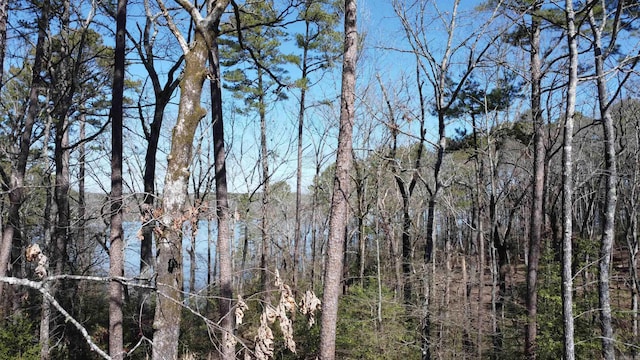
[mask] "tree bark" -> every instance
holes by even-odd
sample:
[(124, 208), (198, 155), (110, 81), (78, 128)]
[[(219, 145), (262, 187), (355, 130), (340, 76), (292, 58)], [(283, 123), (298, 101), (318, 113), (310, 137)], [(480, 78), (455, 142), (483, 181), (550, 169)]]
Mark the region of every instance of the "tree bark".
[(8, 0), (1, 0), (0, 3), (0, 90), (2, 89), (4, 82), (4, 76), (3, 78), (4, 70), (4, 61), (6, 49), (6, 29), (8, 17)]
[(173, 130), (171, 149), (169, 155), (162, 204), (162, 212), (159, 236), (156, 241), (157, 254), (156, 259), (157, 286), (158, 294), (154, 322), (154, 336), (153, 359), (158, 360), (167, 358), (173, 359), (178, 357), (178, 341), (180, 329), (183, 275), (182, 236), (182, 225), (185, 219), (185, 207), (188, 201), (187, 192), (193, 140), (197, 126), (206, 113), (200, 104), (202, 90), (206, 72), (205, 66), (208, 56), (208, 46), (202, 33), (197, 31), (189, 51), (185, 56), (185, 67), (181, 87), (177, 122)]
[(540, 33), (541, 21), (536, 13), (540, 10), (542, 2), (537, 1), (533, 7), (530, 32), (531, 108), (534, 131), (534, 152), (532, 201), (527, 270), (527, 284), (526, 299), (527, 321), (525, 332), (525, 354), (528, 359), (535, 359), (537, 352), (536, 346), (537, 324), (537, 286), (538, 270), (543, 222), (543, 210), (545, 175), (545, 143), (544, 124), (541, 107), (541, 76), (540, 43)]
[(355, 95), (356, 67), (358, 40), (356, 22), (356, 0), (345, 0), (344, 37), (344, 52), (343, 59), (340, 125), (334, 182), (334, 188), (331, 203), (327, 257), (324, 277), (325, 281), (324, 285), (320, 339), (320, 360), (335, 360), (336, 326), (337, 322), (338, 302), (343, 264), (343, 244), (348, 216), (348, 199), (350, 192), (350, 178), (349, 173), (352, 166), (352, 134), (355, 111)]
[[(111, 209), (110, 242), (109, 254), (110, 258), (110, 265), (109, 276), (114, 277), (124, 277), (123, 204), (123, 183), (122, 179), (123, 167), (123, 98), (125, 74), (125, 48), (126, 14), (127, 0), (118, 0), (116, 18), (116, 38), (111, 114), (112, 126), (111, 190)], [(123, 285), (116, 281), (110, 281), (109, 286), (109, 353), (112, 359), (117, 360), (124, 359), (123, 305)]]
[(617, 171), (615, 141), (615, 131), (609, 105), (609, 99), (604, 68), (604, 50), (602, 46), (602, 29), (604, 25), (604, 20), (602, 27), (597, 27), (593, 10), (589, 10), (589, 22), (593, 33), (594, 57), (599, 108), (603, 130), (604, 141), (605, 177), (605, 195), (603, 213), (603, 221), (600, 247), (598, 293), (599, 297), (602, 357), (607, 360), (615, 359), (614, 338), (610, 300), (610, 291), (609, 287), (612, 250), (615, 233), (615, 217), (617, 198), (616, 186), (617, 180)]
[(270, 182), (269, 157), (267, 139), (267, 133), (265, 91), (266, 91), (263, 80), (263, 70), (258, 67), (258, 82), (257, 86), (258, 96), (258, 110), (260, 121), (260, 153), (262, 173), (262, 188), (263, 188), (261, 200), (261, 226), (260, 226), (262, 246), (260, 261), (261, 281), (261, 288), (265, 302), (270, 303), (269, 281), (267, 259), (271, 241), (270, 230), (270, 217), (269, 213), (270, 195)]
[(563, 148), (562, 195), (562, 209), (563, 227), (562, 250), (562, 289), (563, 311), (564, 341), (564, 360), (575, 360), (573, 305), (572, 244), (573, 228), (573, 172), (572, 147), (577, 85), (578, 81), (578, 59), (577, 38), (575, 24), (575, 14), (572, 1), (565, 1), (565, 7), (567, 26), (567, 37), (569, 49), (569, 74), (567, 94), (566, 116), (564, 130)]
[[(302, 168), (303, 146), (303, 135), (306, 104), (306, 95), (307, 89), (305, 85), (300, 88), (300, 95), (298, 113), (297, 153), (296, 176), (296, 204), (294, 237), (293, 266), (292, 272), (293, 278), (293, 286), (294, 292), (297, 292), (299, 259), (300, 258), (301, 230), (302, 194)], [(307, 79), (308, 65), (308, 47), (304, 45), (302, 57), (301, 79)], [(309, 39), (309, 21), (305, 18), (305, 39)]]
[[(177, 120), (173, 129), (171, 147), (168, 159), (162, 202), (162, 212), (158, 226), (158, 235), (156, 241), (156, 282), (157, 292), (156, 309), (154, 317), (153, 360), (173, 359), (178, 357), (178, 345), (181, 318), (183, 273), (182, 266), (182, 225), (185, 219), (184, 211), (188, 200), (187, 191), (192, 153), (193, 141), (198, 124), (207, 113), (201, 106), (201, 98), (204, 82), (208, 72), (206, 66), (217, 24), (229, 0), (216, 0), (208, 3), (207, 15), (204, 19), (188, 0), (177, 1), (191, 16), (196, 25), (194, 38), (189, 45), (175, 27), (172, 29), (185, 54), (185, 65), (180, 86), (180, 96)], [(167, 9), (162, 6), (166, 15)]]
[(226, 164), (226, 155), (224, 139), (224, 121), (222, 109), (222, 101), (220, 67), (218, 51), (217, 35), (212, 42), (210, 52), (209, 67), (214, 80), (210, 82), (211, 90), (212, 116), (216, 190), (216, 209), (218, 220), (217, 232), (218, 240), (217, 253), (219, 257), (219, 283), (221, 291), (219, 303), (223, 336), (222, 357), (225, 360), (235, 359), (235, 341), (233, 331), (235, 324), (235, 317), (231, 314), (233, 294), (232, 284), (233, 274), (231, 251), (231, 241), (232, 233), (230, 229), (231, 217), (228, 198)]

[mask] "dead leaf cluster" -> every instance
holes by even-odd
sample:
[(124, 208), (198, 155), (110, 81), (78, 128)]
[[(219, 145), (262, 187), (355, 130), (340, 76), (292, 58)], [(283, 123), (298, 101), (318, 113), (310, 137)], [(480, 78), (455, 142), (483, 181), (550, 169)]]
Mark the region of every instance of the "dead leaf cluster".
[(33, 244), (28, 246), (26, 250), (26, 258), (28, 262), (32, 262), (37, 261), (37, 265), (35, 271), (36, 275), (41, 279), (47, 276), (48, 261), (48, 257), (43, 254), (38, 244)]

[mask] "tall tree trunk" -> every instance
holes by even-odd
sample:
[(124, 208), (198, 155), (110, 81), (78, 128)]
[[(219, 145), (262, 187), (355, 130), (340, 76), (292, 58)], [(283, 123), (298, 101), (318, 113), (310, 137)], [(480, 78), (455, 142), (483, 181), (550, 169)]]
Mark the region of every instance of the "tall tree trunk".
[[(478, 305), (476, 317), (477, 325), (476, 349), (478, 357), (482, 358), (482, 334), (483, 330), (482, 323), (484, 284), (485, 277), (484, 273), (485, 265), (485, 253), (484, 220), (485, 207), (483, 198), (481, 194), (485, 191), (483, 189), (484, 173), (484, 163), (481, 157), (478, 140), (478, 128), (476, 122), (476, 113), (471, 113), (474, 145), (475, 189), (474, 193), (475, 201), (474, 217), (475, 227), (474, 231), (478, 254), (477, 257), (478, 293)], [(494, 189), (492, 181), (492, 191), (491, 195), (493, 200)], [(493, 216), (491, 218), (493, 224)], [(489, 208), (494, 210), (494, 207)]]
[(77, 235), (76, 241), (84, 247), (86, 244), (86, 225), (87, 221), (86, 208), (86, 188), (85, 184), (86, 168), (86, 145), (84, 141), (86, 140), (86, 121), (85, 108), (81, 107), (81, 113), (79, 117), (79, 127), (78, 134), (80, 142), (78, 146), (78, 212), (77, 216), (78, 220)]
[[(298, 277), (300, 253), (300, 245), (302, 241), (301, 228), (302, 198), (302, 168), (303, 146), (303, 138), (304, 122), (306, 106), (306, 86), (300, 87), (300, 94), (298, 114), (297, 152), (296, 177), (296, 202), (294, 238), (293, 265), (292, 273), (293, 275), (293, 284), (294, 292), (297, 292)], [(308, 47), (304, 46), (302, 56), (301, 79), (307, 79), (308, 55)], [(305, 38), (309, 38), (309, 21), (305, 20), (306, 29)]]
[[(50, 301), (44, 296), (42, 301), (39, 336), (40, 354), (40, 360), (46, 360), (50, 359), (50, 328), (52, 309)], [(51, 179), (51, 174), (48, 170), (43, 176), (43, 186), (45, 190), (46, 197), (43, 212), (43, 229), (44, 249), (50, 256), (51, 242), (51, 215), (53, 205)], [(43, 159), (43, 166), (48, 166), (49, 157), (48, 152), (51, 124), (51, 117), (49, 116), (44, 130), (42, 151), (40, 158)], [(50, 284), (44, 284), (46, 292), (50, 292)], [(80, 131), (80, 138), (84, 139), (83, 131)], [(49, 273), (48, 262), (45, 269)], [(81, 183), (78, 189), (82, 189)]]
[(224, 140), (224, 121), (222, 109), (222, 101), (220, 67), (218, 49), (217, 36), (215, 36), (211, 45), (209, 61), (210, 71), (214, 78), (210, 83), (211, 91), (212, 116), (215, 170), (216, 192), (216, 209), (218, 220), (217, 230), (218, 244), (216, 252), (219, 256), (219, 283), (221, 291), (219, 302), (221, 321), (221, 326), (223, 333), (222, 359), (227, 360), (235, 359), (235, 341), (233, 332), (235, 317), (231, 314), (233, 294), (232, 284), (233, 276), (231, 249), (231, 238), (233, 234), (230, 230), (231, 217), (228, 199), (226, 164), (226, 154)]
[(263, 79), (262, 69), (258, 68), (258, 101), (260, 124), (260, 151), (262, 174), (262, 186), (263, 188), (261, 201), (261, 233), (262, 249), (260, 257), (261, 285), (261, 289), (264, 294), (264, 298), (267, 304), (270, 300), (268, 268), (267, 261), (271, 241), (270, 230), (270, 216), (269, 211), (270, 195), (270, 182), (269, 157), (267, 139), (266, 106), (264, 95), (265, 91)]
[(563, 148), (562, 195), (562, 211), (563, 225), (562, 248), (562, 289), (563, 311), (564, 341), (564, 360), (575, 360), (573, 305), (572, 244), (573, 228), (573, 171), (572, 148), (576, 95), (578, 79), (578, 61), (577, 38), (575, 24), (575, 14), (572, 1), (566, 1), (565, 6), (567, 25), (567, 35), (569, 50), (569, 74), (567, 94), (566, 116), (564, 130)]
[[(640, 328), (639, 311), (640, 281), (638, 275), (638, 254), (640, 247), (638, 225), (638, 184), (640, 172), (640, 153), (637, 152), (640, 150), (640, 132), (635, 131), (635, 147), (636, 151), (633, 157), (634, 163), (630, 164), (633, 168), (631, 176), (631, 187), (629, 196), (627, 198), (627, 214), (628, 220), (625, 235), (629, 257), (630, 290), (631, 300), (630, 309), (632, 313), (632, 343), (638, 344), (640, 340), (639, 333)], [(638, 349), (634, 347), (631, 350), (632, 359), (636, 359), (638, 355)], [(635, 129), (640, 128), (640, 123), (636, 121), (635, 125)]]
[(125, 48), (126, 14), (127, 0), (118, 0), (116, 19), (116, 39), (111, 113), (112, 127), (111, 189), (111, 215), (109, 256), (110, 254), (110, 267), (109, 274), (112, 279), (109, 285), (109, 354), (113, 360), (124, 359), (123, 304), (123, 285), (118, 281), (114, 281), (113, 278), (124, 276), (123, 205), (123, 183), (122, 179), (123, 167), (123, 98), (125, 74)]
[(605, 21), (601, 27), (597, 26), (592, 10), (589, 10), (589, 21), (593, 34), (594, 56), (599, 109), (603, 128), (605, 169), (605, 195), (603, 213), (603, 220), (599, 259), (599, 280), (598, 284), (602, 353), (603, 359), (610, 360), (615, 359), (614, 338), (610, 300), (610, 291), (609, 287), (612, 250), (615, 233), (615, 217), (617, 198), (616, 188), (617, 178), (617, 170), (615, 144), (615, 130), (610, 110), (606, 75), (604, 71), (604, 50), (602, 46), (602, 33)]
[(545, 178), (545, 137), (541, 106), (541, 74), (540, 45), (540, 33), (541, 21), (537, 14), (543, 2), (536, 1), (532, 9), (530, 35), (531, 109), (534, 132), (534, 142), (533, 187), (529, 242), (526, 283), (527, 283), (526, 299), (527, 321), (525, 332), (525, 354), (528, 359), (535, 359), (537, 354), (536, 344), (537, 326), (537, 284), (543, 221), (543, 201)]
[[(187, 10), (196, 24), (194, 37), (190, 45), (174, 27), (174, 34), (178, 40), (185, 54), (185, 65), (180, 86), (180, 96), (177, 120), (173, 132), (164, 185), (164, 191), (162, 201), (162, 213), (159, 223), (159, 235), (156, 240), (156, 284), (157, 290), (156, 309), (154, 317), (153, 360), (173, 359), (178, 357), (178, 344), (180, 329), (182, 301), (181, 290), (183, 279), (182, 260), (182, 227), (185, 207), (188, 200), (187, 191), (192, 153), (193, 141), (198, 124), (206, 114), (206, 110), (201, 107), (201, 97), (205, 78), (208, 74), (207, 62), (218, 22), (230, 0), (213, 0), (208, 2), (207, 15), (204, 19), (187, 0), (179, 3)], [(165, 7), (164, 13), (168, 14)]]
[(180, 330), (183, 279), (182, 226), (187, 199), (187, 190), (192, 153), (192, 145), (197, 126), (206, 113), (200, 103), (203, 85), (206, 74), (206, 65), (209, 49), (202, 31), (197, 31), (189, 50), (185, 55), (185, 67), (181, 84), (180, 100), (176, 125), (174, 126), (170, 153), (169, 152), (162, 204), (162, 212), (159, 235), (156, 240), (157, 253), (156, 258), (157, 288), (158, 294), (154, 322), (154, 337), (153, 360), (178, 358), (178, 341)]
[[(629, 254), (629, 265), (631, 280), (631, 305), (630, 309), (632, 312), (632, 343), (638, 344), (640, 339), (639, 334), (639, 301), (640, 281), (638, 275), (638, 252), (639, 248), (638, 235), (638, 218), (637, 209), (635, 211), (636, 203), (629, 205), (633, 207), (630, 233), (627, 237), (627, 241)], [(633, 359), (636, 359), (638, 351), (635, 347), (631, 349)]]
[[(19, 140), (17, 156), (12, 166), (10, 178), (9, 203), (6, 220), (2, 230), (2, 243), (0, 247), (0, 277), (6, 276), (11, 254), (14, 238), (20, 234), (20, 208), (22, 204), (24, 195), (24, 182), (31, 143), (32, 130), (40, 109), (38, 98), (43, 85), (41, 74), (43, 67), (43, 57), (49, 25), (50, 2), (46, 0), (41, 4), (41, 12), (38, 22), (38, 36), (36, 45), (28, 103), (28, 108)], [(5, 284), (0, 284), (0, 299), (4, 299), (4, 290)]]
[(6, 29), (8, 17), (8, 0), (0, 0), (0, 90), (2, 89), (4, 82), (4, 76), (3, 78), (4, 70), (4, 61), (6, 49)]
[[(319, 190), (317, 186), (313, 186), (313, 190), (311, 206), (311, 269), (310, 273), (311, 283), (311, 288), (314, 289), (316, 284), (317, 250), (317, 239), (318, 229), (319, 223), (317, 217), (317, 206), (319, 202)], [(320, 173), (321, 168), (320, 161), (317, 161), (315, 171), (314, 178), (318, 178), (321, 172)]]
[(327, 255), (327, 261), (325, 269), (320, 338), (320, 360), (335, 360), (335, 349), (338, 302), (343, 264), (343, 243), (348, 216), (348, 200), (350, 192), (350, 173), (352, 165), (352, 134), (355, 111), (355, 95), (356, 67), (358, 40), (356, 22), (356, 0), (345, 0), (344, 37), (344, 48), (342, 78), (340, 122), (336, 160), (336, 166), (329, 224), (329, 231)]

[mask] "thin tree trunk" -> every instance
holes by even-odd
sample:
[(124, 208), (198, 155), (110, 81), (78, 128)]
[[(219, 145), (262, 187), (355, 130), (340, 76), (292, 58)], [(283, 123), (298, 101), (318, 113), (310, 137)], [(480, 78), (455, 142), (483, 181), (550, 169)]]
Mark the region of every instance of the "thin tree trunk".
[(563, 158), (562, 185), (563, 189), (562, 206), (563, 229), (562, 246), (562, 289), (563, 311), (564, 343), (564, 360), (575, 360), (573, 305), (572, 244), (573, 228), (573, 171), (572, 148), (576, 95), (578, 79), (578, 56), (574, 9), (572, 1), (565, 1), (567, 25), (567, 36), (570, 56), (569, 61), (569, 79), (567, 93), (567, 102), (563, 144)]
[[(484, 216), (485, 211), (484, 202), (481, 195), (483, 191), (484, 171), (484, 162), (482, 161), (478, 139), (478, 127), (476, 123), (476, 113), (471, 113), (472, 123), (472, 127), (474, 143), (474, 154), (475, 180), (476, 184), (474, 193), (475, 197), (476, 208), (474, 212), (475, 231), (478, 255), (477, 265), (478, 283), (478, 305), (476, 317), (477, 326), (476, 349), (479, 358), (481, 358), (483, 350), (482, 347), (482, 321), (484, 289), (484, 282), (485, 278), (484, 271), (486, 262), (485, 257)], [(492, 181), (492, 197), (494, 192)]]
[[(50, 360), (50, 329), (52, 310), (50, 301), (44, 296), (42, 302), (39, 337), (40, 351), (40, 356), (41, 360)], [(45, 205), (43, 213), (43, 229), (44, 249), (50, 256), (51, 242), (51, 217), (53, 201), (52, 196), (51, 175), (48, 170), (43, 177), (43, 185), (46, 194)], [(49, 143), (51, 123), (51, 118), (48, 117), (43, 136), (44, 141), (43, 143), (41, 159), (46, 159), (45, 162), (48, 163), (48, 158), (47, 154)], [(50, 284), (45, 284), (45, 291), (50, 292)], [(45, 271), (49, 272), (48, 263)], [(79, 137), (83, 138), (82, 130)]]
[[(110, 267), (109, 276), (114, 277), (120, 277), (124, 276), (123, 205), (123, 184), (122, 180), (123, 160), (123, 100), (125, 69), (125, 48), (126, 14), (127, 0), (118, 0), (116, 19), (116, 36), (115, 59), (111, 114), (112, 126), (111, 190), (111, 210), (110, 243), (109, 253), (110, 257)], [(111, 281), (109, 285), (109, 354), (113, 360), (124, 359), (123, 305), (123, 285), (116, 281)]]
[(188, 294), (195, 294), (196, 290), (195, 288), (196, 278), (197, 259), (196, 258), (196, 244), (198, 229), (198, 219), (199, 215), (198, 204), (195, 204), (196, 209), (190, 210), (190, 221), (189, 219), (190, 227), (190, 246), (187, 250), (189, 257), (189, 265), (190, 263), (189, 272), (189, 289)]
[(599, 109), (603, 128), (605, 169), (605, 195), (603, 213), (603, 220), (599, 259), (599, 281), (598, 285), (602, 350), (603, 359), (610, 360), (615, 359), (614, 338), (610, 300), (610, 291), (609, 287), (612, 250), (615, 233), (615, 217), (617, 198), (616, 188), (617, 176), (617, 170), (615, 144), (615, 130), (609, 106), (609, 100), (606, 79), (604, 71), (604, 57), (602, 45), (602, 28), (597, 27), (592, 9), (589, 13), (589, 20), (593, 34), (594, 56)]
[[(153, 32), (154, 19), (152, 15), (148, 13), (141, 41), (134, 44), (151, 81), (155, 97), (152, 122), (147, 127), (140, 109), (140, 118), (148, 145), (146, 150), (145, 157), (143, 180), (144, 192), (143, 204), (141, 208), (141, 214), (143, 218), (142, 231), (143, 237), (140, 244), (140, 279), (147, 280), (152, 277), (154, 259), (152, 254), (153, 236), (153, 229), (155, 225), (153, 212), (156, 200), (155, 186), (156, 176), (156, 158), (165, 110), (173, 93), (179, 84), (179, 80), (174, 77), (175, 73), (179, 70), (183, 59), (181, 58), (170, 68), (164, 86), (160, 84), (160, 79), (155, 67), (155, 60), (156, 56), (153, 52), (155, 39)], [(149, 0), (145, 0), (145, 7), (147, 9)]]
[[(638, 276), (638, 229), (637, 212), (635, 209), (636, 204), (631, 204), (635, 208), (632, 212), (631, 227), (631, 236), (627, 236), (628, 251), (630, 256), (629, 261), (629, 266), (631, 278), (631, 301), (632, 323), (632, 343), (637, 344), (639, 343), (639, 318), (638, 314), (639, 306), (639, 299), (640, 284)], [(631, 350), (633, 359), (637, 358), (638, 351), (634, 346)]]
[(320, 338), (320, 360), (335, 360), (335, 349), (338, 302), (343, 264), (343, 243), (348, 213), (348, 199), (350, 192), (350, 173), (352, 165), (352, 134), (355, 111), (355, 97), (356, 65), (358, 41), (356, 22), (356, 0), (345, 0), (344, 37), (344, 48), (342, 78), (342, 87), (340, 121), (340, 129), (338, 139), (338, 148), (336, 158), (336, 166), (329, 224), (329, 233), (327, 255), (327, 261), (325, 269)]
[(537, 333), (537, 284), (543, 221), (543, 199), (545, 179), (545, 169), (544, 124), (541, 107), (541, 76), (540, 43), (540, 34), (541, 20), (536, 14), (540, 9), (542, 2), (536, 2), (533, 7), (530, 34), (530, 41), (531, 95), (531, 108), (535, 133), (534, 140), (533, 189), (530, 228), (526, 283), (527, 283), (526, 299), (527, 321), (525, 332), (525, 354), (528, 359), (535, 359), (537, 355), (536, 337)]
[(267, 261), (271, 241), (270, 232), (270, 217), (269, 213), (270, 193), (270, 182), (269, 157), (267, 139), (266, 108), (264, 92), (262, 69), (258, 68), (258, 100), (260, 123), (260, 135), (262, 179), (262, 185), (263, 189), (262, 193), (261, 214), (261, 229), (262, 249), (260, 257), (261, 285), (262, 290), (264, 293), (264, 299), (268, 304), (270, 300), (268, 268)]
[(4, 70), (4, 61), (6, 49), (6, 29), (8, 17), (8, 0), (0, 0), (0, 90), (2, 89), (4, 82), (4, 76), (3, 78)]
[[(293, 278), (293, 286), (294, 292), (297, 292), (300, 251), (300, 243), (302, 242), (301, 227), (302, 199), (302, 168), (303, 146), (303, 138), (304, 122), (306, 106), (306, 86), (300, 87), (300, 95), (298, 115), (297, 151), (296, 178), (296, 201), (295, 222), (294, 239), (293, 266), (292, 274)], [(307, 79), (308, 49), (306, 45), (303, 49), (302, 60), (302, 70), (301, 79)], [(307, 19), (305, 22), (305, 38), (309, 37), (309, 23)]]
[(69, 202), (70, 180), (69, 166), (70, 154), (68, 147), (69, 143), (68, 120), (65, 115), (64, 119), (58, 119), (56, 123), (55, 144), (55, 153), (54, 155), (56, 172), (54, 196), (57, 210), (57, 220), (54, 231), (55, 245), (55, 273), (58, 275), (62, 274), (68, 262), (67, 250), (70, 225), (70, 206)]
[(235, 318), (231, 313), (232, 307), (233, 291), (232, 287), (233, 275), (231, 251), (231, 240), (233, 232), (230, 231), (231, 220), (228, 197), (226, 166), (226, 154), (224, 140), (224, 123), (223, 119), (220, 69), (217, 36), (213, 40), (210, 51), (210, 72), (214, 78), (210, 83), (211, 89), (212, 116), (216, 190), (216, 209), (218, 221), (217, 227), (218, 233), (218, 243), (217, 252), (219, 256), (220, 278), (219, 282), (221, 291), (221, 295), (219, 299), (219, 304), (221, 319), (221, 326), (223, 334), (222, 359), (227, 360), (235, 359), (235, 341), (233, 331)]

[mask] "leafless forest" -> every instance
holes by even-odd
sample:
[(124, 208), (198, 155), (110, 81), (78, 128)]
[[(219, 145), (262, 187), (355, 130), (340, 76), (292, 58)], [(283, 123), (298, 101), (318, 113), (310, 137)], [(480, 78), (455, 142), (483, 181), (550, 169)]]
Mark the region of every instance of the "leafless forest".
[(445, 0), (92, 0), (0, 0), (0, 359), (259, 359), (640, 359), (639, 309), (640, 133), (640, 2), (633, 0)]

